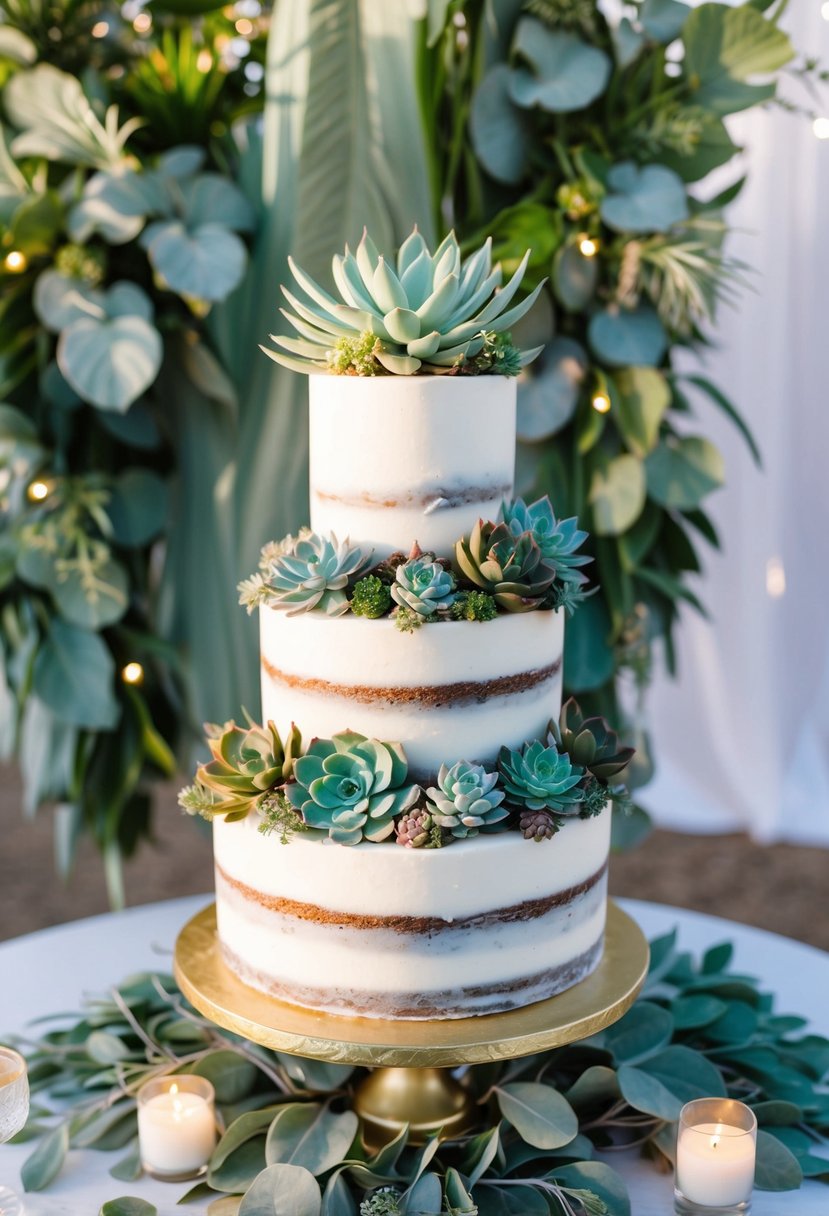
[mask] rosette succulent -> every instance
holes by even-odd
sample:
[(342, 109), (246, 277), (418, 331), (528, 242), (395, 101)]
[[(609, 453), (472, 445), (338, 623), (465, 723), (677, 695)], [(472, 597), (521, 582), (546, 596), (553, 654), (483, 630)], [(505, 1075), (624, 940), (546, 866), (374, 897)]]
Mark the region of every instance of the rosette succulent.
[(407, 782), (408, 764), (401, 744), (381, 742), (353, 732), (342, 732), (329, 739), (316, 739), (294, 766), (295, 781), (285, 789), (289, 802), (298, 810), (309, 827), (327, 830), (332, 841), (347, 845), (358, 844), (361, 840), (382, 841), (394, 832), (394, 818), (412, 807), (420, 796), (420, 787)]
[(545, 561), (554, 567), (559, 582), (581, 586), (588, 580), (578, 569), (593, 560), (587, 555), (575, 552), (587, 538), (588, 533), (578, 529), (578, 520), (574, 517), (564, 520), (557, 520), (549, 497), (545, 496), (528, 505), (520, 498), (509, 504), (503, 502), (501, 510), (502, 519), (516, 539), (529, 531), (537, 544)]
[(534, 811), (548, 810), (563, 815), (578, 813), (584, 795), (578, 784), (584, 775), (584, 768), (573, 764), (567, 753), (561, 753), (554, 747), (535, 739), (519, 750), (501, 747), (498, 764), (502, 784), (509, 801), (527, 810)]
[(503, 792), (495, 788), (498, 780), (498, 773), (487, 773), (483, 766), (460, 761), (450, 767), (442, 765), (438, 775), (438, 785), (427, 788), (428, 808), (435, 822), (440, 826), (451, 830), (453, 836), (460, 838), (477, 835), (480, 828), (492, 826), (507, 817), (508, 811), (502, 806), (505, 796)]
[(433, 554), (427, 553), (418, 555), (397, 566), (395, 573), (395, 579), (390, 588), (391, 596), (400, 607), (408, 609), (422, 617), (431, 617), (440, 609), (451, 607), (456, 597), (456, 582), (452, 572), (435, 560)]
[(341, 615), (349, 610), (347, 590), (356, 577), (369, 563), (372, 554), (346, 540), (340, 542), (333, 533), (324, 537), (305, 529), (297, 538), (288, 538), (289, 543), (274, 548), (258, 573), (239, 584), (240, 602), (248, 607), (248, 611), (262, 604), (286, 611), (289, 616), (312, 610), (331, 616)]
[[(493, 336), (503, 335), (530, 309), (544, 283), (514, 304), (529, 258), (528, 250), (509, 282), (502, 287), (502, 268), (491, 264), (491, 239), (463, 262), (457, 240), (451, 232), (432, 254), (416, 227), (400, 248), (394, 265), (381, 255), (366, 231), (354, 254), (347, 248), (333, 259), (332, 269), (339, 300), (321, 287), (292, 260), (288, 263), (305, 300), (300, 299), (283, 286), (282, 290), (293, 311), (281, 310), (300, 337), (271, 336), (279, 350), (262, 349), (277, 362), (306, 374), (318, 370), (366, 374), (364, 343), (361, 339), (361, 362), (344, 364), (342, 355), (348, 340), (374, 334), (370, 350), (377, 362), (376, 370), (405, 375), (421, 372), (444, 372), (470, 363), (487, 347), (491, 354), (496, 345)], [(505, 358), (503, 350), (469, 370), (513, 374), (536, 357), (541, 348), (518, 352), (517, 358)]]
[(626, 767), (634, 755), (635, 748), (621, 745), (618, 735), (609, 725), (605, 719), (598, 716), (585, 718), (576, 700), (571, 697), (562, 707), (558, 722), (550, 721), (548, 741), (567, 753), (574, 764), (580, 765), (605, 786)]
[(396, 840), (399, 845), (410, 848), (438, 848), (444, 845), (444, 834), (428, 809), (422, 806), (414, 808), (401, 816), (396, 825)]
[(294, 725), (283, 742), (273, 722), (269, 721), (266, 726), (251, 724), (246, 730), (232, 722), (207, 740), (213, 759), (198, 768), (196, 782), (218, 797), (212, 813), (229, 814), (240, 819), (272, 792), (292, 777), (295, 760), (301, 749), (301, 734)]
[(556, 567), (545, 559), (538, 544), (530, 530), (515, 536), (506, 522), (486, 523), (479, 520), (468, 537), (464, 537), (456, 544), (454, 566), (460, 577), (493, 596), (498, 606), (512, 612), (527, 611), (538, 607), (551, 588), (556, 577)]

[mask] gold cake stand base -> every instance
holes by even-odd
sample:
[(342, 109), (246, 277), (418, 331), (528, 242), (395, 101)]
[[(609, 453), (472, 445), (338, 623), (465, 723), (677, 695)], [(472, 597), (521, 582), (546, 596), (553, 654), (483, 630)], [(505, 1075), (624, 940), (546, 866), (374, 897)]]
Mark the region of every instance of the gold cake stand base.
[(589, 1036), (618, 1020), (631, 1006), (644, 981), (649, 963), (649, 945), (638, 925), (611, 901), (609, 906), (602, 962), (590, 977), (557, 996), (510, 1012), (459, 1019), (427, 1021), (396, 1021), (332, 1015), (289, 1004), (247, 986), (222, 961), (216, 929), (215, 904), (203, 909), (184, 926), (176, 942), (174, 971), (180, 989), (197, 1010), (219, 1026), (266, 1047), (291, 1054), (333, 1062), (367, 1066), (374, 1070), (360, 1083), (355, 1098), (355, 1110), (362, 1119), (367, 1140), (374, 1146), (387, 1142), (408, 1125), (411, 1143), (422, 1143), (437, 1130), (454, 1136), (471, 1128), (476, 1114), (468, 1093), (447, 1070), (462, 1064), (494, 1062), (552, 1049)]

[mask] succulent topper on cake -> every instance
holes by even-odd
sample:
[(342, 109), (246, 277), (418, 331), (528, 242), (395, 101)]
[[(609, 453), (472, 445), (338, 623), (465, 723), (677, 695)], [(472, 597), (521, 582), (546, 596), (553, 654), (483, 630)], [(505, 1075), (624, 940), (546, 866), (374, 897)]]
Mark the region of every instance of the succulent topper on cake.
[(464, 261), (453, 231), (431, 252), (416, 227), (399, 249), (395, 266), (380, 254), (366, 231), (353, 255), (346, 244), (344, 255), (333, 256), (333, 276), (340, 298), (334, 298), (289, 258), (290, 269), (306, 300), (281, 287), (293, 311), (281, 310), (300, 337), (270, 335), (278, 350), (261, 349), (278, 363), (306, 374), (317, 371), (370, 376), (381, 374), (516, 374), (539, 354), (542, 347), (522, 350), (513, 345), (509, 328), (528, 312), (543, 286), (542, 282), (518, 304), (514, 304), (531, 252), (527, 251), (514, 274), (503, 287), (501, 264), (491, 265), (491, 239)]

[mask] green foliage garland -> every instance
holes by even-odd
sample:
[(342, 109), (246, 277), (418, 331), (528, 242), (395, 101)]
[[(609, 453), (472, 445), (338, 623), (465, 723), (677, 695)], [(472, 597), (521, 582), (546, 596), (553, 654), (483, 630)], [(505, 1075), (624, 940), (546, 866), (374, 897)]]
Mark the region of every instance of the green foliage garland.
[[(324, 1216), (465, 1212), (488, 1216), (519, 1210), (527, 1216), (631, 1216), (631, 1204), (622, 1179), (608, 1163), (614, 1149), (636, 1146), (658, 1163), (672, 1158), (679, 1110), (691, 1098), (728, 1094), (752, 1105), (759, 1123), (756, 1186), (768, 1190), (796, 1189), (804, 1176), (829, 1181), (829, 1160), (812, 1150), (829, 1147), (829, 1040), (808, 1032), (804, 1018), (775, 1013), (773, 1000), (753, 979), (730, 971), (731, 945), (714, 946), (698, 961), (678, 950), (675, 932), (653, 942), (650, 973), (643, 993), (623, 1019), (590, 1039), (522, 1060), (472, 1066), (463, 1078), (479, 1105), (479, 1126), (466, 1136), (411, 1149), (402, 1135), (379, 1151), (365, 1149), (350, 1101), (362, 1070), (274, 1053), (216, 1028), (191, 1010), (169, 976), (139, 975), (89, 1003), (79, 1021), (58, 1016), (59, 1025), (28, 1047), (33, 1105), (30, 1123), (18, 1139), (38, 1139), (37, 1147), (22, 1168), (27, 1191), (45, 1190), (59, 1174), (69, 1147), (126, 1151), (110, 1172), (120, 1185), (139, 1179), (135, 1103), (136, 1090), (148, 1077), (185, 1071), (207, 1077), (214, 1084), (224, 1129), (205, 1182), (190, 1190), (189, 1197), (205, 1200), (246, 1195), (240, 1211), (268, 1202), (280, 1210)], [(144, 1211), (138, 1199), (120, 1198), (103, 1209), (115, 1216)]]

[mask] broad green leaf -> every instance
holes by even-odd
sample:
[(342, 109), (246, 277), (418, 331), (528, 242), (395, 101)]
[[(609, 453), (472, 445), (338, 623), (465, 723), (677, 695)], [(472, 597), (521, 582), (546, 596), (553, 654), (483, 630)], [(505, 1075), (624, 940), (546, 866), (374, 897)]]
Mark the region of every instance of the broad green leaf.
[(702, 1054), (680, 1045), (672, 1045), (636, 1066), (622, 1064), (618, 1071), (619, 1082), (623, 1097), (635, 1108), (671, 1121), (677, 1118), (683, 1104), (699, 1097), (726, 1096), (726, 1090), (720, 1073)]
[(21, 251), (29, 257), (45, 256), (51, 253), (63, 224), (63, 209), (59, 198), (54, 191), (49, 192), (25, 199), (16, 209), (12, 218), (7, 240), (13, 248)]
[(788, 36), (775, 23), (747, 4), (733, 9), (723, 4), (707, 3), (693, 9), (685, 24), (682, 37), (685, 46), (684, 73), (690, 87), (693, 102), (721, 116), (747, 108), (774, 96), (774, 83), (755, 85), (746, 82), (756, 75), (776, 72), (792, 59), (794, 52)]
[(212, 1169), (218, 1169), (229, 1156), (244, 1143), (258, 1135), (264, 1134), (278, 1111), (279, 1106), (269, 1106), (259, 1110), (250, 1111), (241, 1115), (229, 1125), (219, 1141), (211, 1157), (210, 1164)]
[(271, 1164), (259, 1175), (245, 1195), (239, 1209), (239, 1216), (312, 1216), (321, 1216), (321, 1192), (315, 1177), (305, 1169), (291, 1164)]
[(113, 686), (115, 667), (111, 654), (104, 643), (97, 635), (55, 618), (50, 623), (46, 636), (35, 660), (33, 679), (33, 691), (62, 721), (93, 730), (112, 730), (118, 722), (120, 708), (114, 696)]
[(582, 1072), (565, 1094), (568, 1101), (577, 1110), (588, 1109), (592, 1106), (618, 1098), (619, 1092), (615, 1070), (605, 1065), (592, 1065)]
[(497, 1087), (495, 1093), (502, 1114), (528, 1143), (540, 1148), (553, 1149), (561, 1147), (573, 1139), (578, 1132), (578, 1119), (569, 1103), (558, 1091), (547, 1085), (533, 1082), (513, 1082)]
[(470, 136), (476, 156), (488, 173), (499, 181), (514, 185), (521, 181), (527, 171), (529, 150), (529, 135), (526, 118), (513, 102), (509, 93), (511, 73), (509, 66), (500, 62), (489, 70), (475, 90), (470, 113)]
[(596, 1195), (605, 1204), (608, 1216), (631, 1216), (631, 1206), (624, 1181), (611, 1167), (602, 1162), (590, 1161), (561, 1167), (553, 1171), (552, 1176), (559, 1185), (591, 1192)]
[(129, 583), (126, 571), (119, 563), (110, 558), (100, 565), (83, 570), (75, 566), (68, 570), (58, 570), (50, 588), (61, 616), (72, 624), (82, 628), (96, 631), (113, 624), (124, 616), (129, 604)]
[(104, 1202), (99, 1211), (99, 1216), (157, 1216), (158, 1209), (151, 1203), (141, 1198), (125, 1196)]
[(289, 1055), (285, 1053), (276, 1053), (285, 1072), (294, 1082), (310, 1091), (321, 1091), (334, 1090), (343, 1087), (354, 1071), (354, 1066), (329, 1063), (308, 1058)]
[(98, 1030), (90, 1034), (84, 1047), (91, 1059), (100, 1064), (110, 1064), (123, 1059), (129, 1055), (129, 1050), (119, 1036), (102, 1030)]
[(105, 296), (103, 292), (89, 288), (79, 280), (67, 276), (50, 268), (39, 275), (34, 287), (33, 304), (36, 315), (45, 327), (56, 334), (75, 321), (91, 317), (100, 318), (104, 315), (103, 308)]
[(635, 27), (627, 16), (623, 16), (619, 22), (611, 27), (611, 34), (614, 46), (615, 57), (618, 65), (623, 68), (629, 66), (637, 57), (645, 42), (645, 38), (641, 29)]
[(57, 555), (47, 548), (30, 543), (19, 547), (16, 552), (15, 569), (19, 577), (32, 586), (50, 590), (55, 584), (58, 576), (55, 567)]
[(764, 1101), (753, 1104), (752, 1108), (760, 1126), (771, 1126), (778, 1127), (798, 1124), (804, 1121), (803, 1111), (793, 1103), (782, 1101)]
[(752, 1038), (758, 1027), (759, 1019), (757, 1012), (746, 1003), (739, 1001), (730, 1001), (720, 1018), (706, 1028), (706, 1036), (717, 1043), (726, 1043), (743, 1044)]
[(449, 1167), (444, 1177), (444, 1195), (449, 1211), (460, 1216), (465, 1213), (477, 1216), (478, 1208), (466, 1188), (460, 1175), (456, 1169)]
[(421, 1175), (406, 1194), (403, 1205), (403, 1210), (406, 1216), (439, 1216), (443, 1211), (443, 1189), (439, 1176), (432, 1172), (427, 1172)]
[(652, 833), (654, 825), (650, 817), (644, 808), (634, 803), (626, 804), (613, 803), (611, 831), (611, 846), (613, 851), (618, 853), (627, 851), (638, 846)]
[(475, 1137), (466, 1145), (466, 1151), (461, 1168), (471, 1187), (484, 1175), (498, 1154), (500, 1147), (500, 1137), (499, 1124)]
[(161, 435), (153, 414), (146, 402), (139, 400), (134, 403), (124, 415), (118, 414), (111, 411), (105, 411), (100, 414), (100, 420), (105, 429), (121, 443), (145, 451), (156, 451), (161, 443)]
[(251, 1093), (259, 1074), (258, 1070), (254, 1064), (240, 1054), (228, 1049), (223, 1049), (211, 1053), (196, 1063), (190, 1071), (209, 1080), (214, 1087), (217, 1101), (222, 1104), (232, 1104), (240, 1101)]
[(698, 114), (699, 132), (692, 151), (686, 152), (664, 148), (660, 150), (660, 161), (679, 176), (686, 183), (698, 181), (717, 168), (729, 162), (741, 149), (733, 142), (727, 129), (721, 119), (716, 115), (701, 109)]
[(204, 223), (190, 229), (178, 220), (153, 223), (145, 232), (147, 254), (153, 269), (168, 289), (187, 298), (208, 301), (222, 301), (241, 283), (247, 262), (247, 251), (240, 238), (220, 225), (213, 223)]
[(59, 1173), (64, 1162), (69, 1145), (69, 1123), (63, 1122), (42, 1139), (34, 1151), (23, 1164), (20, 1171), (21, 1181), (26, 1192), (40, 1191), (46, 1189)]
[(578, 312), (583, 310), (593, 298), (596, 290), (599, 266), (595, 257), (587, 258), (582, 255), (575, 244), (565, 244), (558, 251), (554, 259), (552, 282), (554, 293), (561, 304), (570, 312)]
[(645, 463), (648, 495), (667, 509), (689, 510), (698, 507), (703, 498), (724, 483), (725, 475), (724, 461), (718, 449), (707, 439), (695, 436), (681, 438), (669, 437), (662, 441), (647, 457)]
[(616, 457), (595, 470), (591, 481), (588, 497), (592, 510), (593, 531), (599, 536), (614, 536), (624, 532), (634, 524), (645, 504), (646, 494), (645, 475), (643, 463), (637, 456), (627, 453)]
[(214, 1190), (233, 1193), (240, 1193), (246, 1191), (266, 1166), (265, 1155), (265, 1135), (254, 1135), (240, 1143), (229, 1151), (223, 1159), (214, 1165), (211, 1159), (206, 1180)]
[(639, 15), (643, 28), (650, 38), (665, 44), (669, 43), (678, 37), (690, 12), (689, 6), (679, 0), (643, 0)]
[(670, 404), (671, 396), (669, 385), (663, 373), (653, 367), (631, 367), (621, 370), (614, 377), (619, 399), (613, 414), (627, 447), (637, 455), (643, 457), (654, 447), (658, 439), (661, 421)]
[(121, 245), (135, 239), (143, 229), (147, 217), (167, 214), (172, 206), (159, 175), (151, 171), (142, 172), (120, 167), (110, 172), (103, 172), (93, 175), (85, 185), (81, 199), (69, 214), (69, 232), (73, 240), (84, 244), (96, 231), (111, 245)]
[(677, 1030), (696, 1029), (710, 1025), (725, 1013), (727, 1007), (725, 1003), (713, 996), (702, 994), (694, 994), (678, 997), (671, 1003), (671, 1010)]
[(648, 165), (638, 168), (631, 160), (614, 165), (608, 176), (608, 192), (601, 201), (600, 212), (605, 223), (615, 231), (636, 233), (663, 232), (689, 217), (685, 188), (680, 178), (671, 170), (661, 165)]
[[(238, 1216), (239, 1209), (241, 1202), (242, 1196), (230, 1195), (226, 1195), (209, 1203), (206, 1210), (207, 1216)], [(180, 1204), (189, 1201), (187, 1195), (184, 1198), (178, 1201)], [(149, 7), (153, 7), (153, 0), (151, 0)], [(201, 1194), (197, 1198), (205, 1198)], [(197, 1186), (196, 1191), (201, 1190)]]
[(589, 322), (588, 334), (591, 347), (600, 360), (612, 367), (623, 367), (631, 365), (658, 365), (666, 352), (668, 342), (667, 335), (657, 313), (650, 307), (644, 304), (633, 310), (622, 310), (615, 304), (594, 314)]
[(599, 1035), (601, 1046), (612, 1052), (617, 1062), (634, 1062), (651, 1055), (670, 1041), (674, 1026), (673, 1018), (670, 1011), (649, 1001), (639, 1000), (625, 1016)]
[(246, 232), (253, 230), (256, 218), (252, 206), (239, 188), (226, 177), (216, 173), (209, 172), (200, 174), (181, 185), (181, 196), (187, 228), (193, 229), (205, 224), (219, 225), (233, 231)]
[(157, 473), (142, 467), (134, 467), (126, 470), (118, 475), (106, 510), (112, 523), (115, 537), (118, 543), (130, 548), (143, 546), (155, 538), (164, 528), (168, 511), (167, 490), (166, 484)]
[(519, 387), (517, 432), (521, 441), (534, 443), (548, 438), (563, 428), (574, 414), (587, 370), (587, 356), (579, 343), (567, 337), (556, 337), (546, 348), (532, 366), (526, 369)]
[(524, 108), (538, 106), (550, 112), (561, 113), (583, 109), (603, 93), (611, 71), (611, 62), (603, 51), (584, 42), (572, 32), (553, 31), (536, 18), (525, 16), (520, 19), (515, 34), (513, 53), (520, 66), (513, 68), (509, 81), (509, 93), (515, 103)]
[(352, 1110), (336, 1114), (329, 1107), (316, 1103), (295, 1103), (284, 1106), (275, 1117), (268, 1132), (266, 1144), (266, 1159), (269, 1165), (278, 1162), (300, 1165), (315, 1175), (321, 1175), (346, 1158), (358, 1129), (358, 1118)]
[(757, 1133), (757, 1153), (755, 1175), (755, 1185), (757, 1189), (767, 1191), (783, 1191), (796, 1189), (802, 1184), (803, 1173), (795, 1156), (779, 1139), (760, 1128)]
[(564, 680), (568, 689), (585, 691), (601, 687), (611, 678), (615, 669), (615, 658), (610, 642), (611, 624), (606, 607), (599, 597), (593, 596), (580, 606), (578, 612), (569, 620), (565, 631)]
[(109, 1169), (109, 1175), (119, 1181), (135, 1181), (142, 1176), (143, 1168), (141, 1163), (140, 1150), (137, 1138), (133, 1142), (133, 1147), (128, 1154)]

